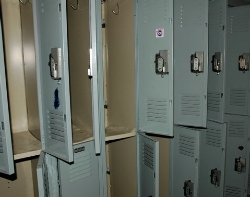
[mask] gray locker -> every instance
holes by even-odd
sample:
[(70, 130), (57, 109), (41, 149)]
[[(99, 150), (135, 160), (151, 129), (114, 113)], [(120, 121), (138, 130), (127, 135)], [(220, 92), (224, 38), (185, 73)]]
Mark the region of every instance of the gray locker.
[(209, 65), (208, 70), (208, 90), (207, 111), (208, 109), (207, 119), (210, 120), (222, 123), (224, 123), (225, 105), (225, 94), (226, 60), (225, 56), (226, 54), (226, 32), (227, 26), (226, 22), (227, 0), (215, 0), (213, 1), (209, 1), (209, 20), (208, 24), (209, 28), (209, 56), (208, 61)]
[(249, 115), (249, 75), (250, 47), (250, 42), (249, 38), (250, 34), (250, 14), (250, 6), (243, 6), (239, 7), (228, 8), (227, 15), (227, 29), (226, 27), (227, 35), (227, 63), (225, 99), (226, 108), (225, 109), (226, 113), (230, 114)]
[(206, 127), (207, 115), (207, 92), (208, 70), (208, 0), (174, 0), (174, 67), (174, 107), (175, 111), (174, 116), (174, 123), (177, 125), (201, 127)]
[(139, 132), (138, 131), (137, 138), (137, 169), (138, 169), (137, 173), (138, 185), (138, 197), (150, 196), (155, 197), (159, 197), (159, 142), (150, 137), (143, 133)]
[[(69, 74), (68, 45), (67, 22), (66, 0), (41, 0), (33, 2), (33, 7), (35, 38), (36, 62), (37, 68), (38, 92), (39, 106), (42, 148), (47, 153), (51, 154), (56, 157), (69, 162), (73, 162), (73, 152), (72, 131), (70, 97)], [(100, 12), (101, 4), (97, 3), (99, 1), (90, 1), (89, 11), (90, 27), (86, 29), (90, 31), (90, 63), (85, 75), (91, 77), (91, 83), (93, 135), (95, 142), (95, 148), (96, 154), (100, 154), (101, 150), (100, 139), (100, 134), (101, 124), (100, 117), (102, 116), (99, 107), (102, 107), (103, 102), (102, 95), (102, 76), (99, 81), (98, 79), (101, 69), (96, 69), (102, 64), (98, 60), (100, 50), (97, 45), (102, 42), (98, 31), (100, 31), (99, 22), (95, 18), (101, 14), (96, 14), (97, 10)]]
[(72, 196), (79, 197), (77, 196), (96, 197), (101, 196), (102, 185), (99, 176), (103, 173), (99, 171), (99, 161), (98, 156), (95, 155), (95, 150), (94, 143), (95, 142), (91, 141), (84, 144), (74, 145), (74, 163), (69, 164), (64, 161), (60, 160), (53, 156), (43, 152), (41, 154), (37, 168), (38, 181), (39, 191), (39, 197), (68, 197)]
[(243, 197), (247, 196), (248, 183), (249, 165), (249, 117), (245, 116), (233, 115), (226, 115), (225, 118), (227, 125), (227, 139), (226, 154), (225, 177), (225, 181), (224, 196), (227, 197), (233, 195)]
[(0, 17), (0, 173), (9, 174), (9, 175), (15, 173), (13, 155), (12, 144), (11, 133), (9, 115), (8, 100), (7, 95), (6, 76), (5, 63), (4, 50), (2, 32), (2, 20)]
[(137, 105), (138, 111), (137, 116), (138, 126), (141, 131), (169, 136), (173, 136), (173, 59), (173, 0), (159, 0), (155, 1), (151, 0), (139, 0), (135, 2), (136, 8), (136, 23), (135, 27), (136, 35), (136, 65), (137, 87)]

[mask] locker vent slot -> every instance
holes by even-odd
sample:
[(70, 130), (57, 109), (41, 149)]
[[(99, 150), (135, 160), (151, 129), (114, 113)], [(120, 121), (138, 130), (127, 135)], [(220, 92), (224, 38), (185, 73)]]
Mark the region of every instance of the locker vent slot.
[(230, 96), (229, 105), (234, 106), (242, 107), (247, 106), (247, 93), (246, 89), (230, 89)]
[(250, 188), (250, 173), (248, 176), (248, 188)]
[(44, 163), (43, 168), (43, 176), (44, 182), (43, 180), (44, 190), (45, 196), (48, 197), (50, 196), (49, 189), (49, 183), (48, 172), (47, 167)]
[(0, 153), (3, 153), (3, 143), (2, 136), (2, 132), (0, 130)]
[(190, 136), (180, 135), (179, 138), (179, 153), (190, 157), (194, 157), (195, 153), (195, 138)]
[(167, 121), (167, 101), (163, 99), (148, 99), (147, 102), (147, 121), (157, 122), (162, 123), (166, 123)]
[[(218, 29), (222, 27), (223, 26), (222, 21), (222, 8), (218, 7), (215, 8), (214, 6), (212, 10), (211, 8), (209, 11), (209, 29)], [(219, 17), (219, 21), (218, 19)]]
[(220, 112), (220, 106), (221, 98), (221, 94), (219, 93), (208, 93), (208, 111), (216, 112)]
[(231, 29), (231, 33), (238, 32), (248, 32), (249, 30), (249, 20), (250, 14), (246, 12), (239, 13), (238, 11), (237, 15), (232, 16), (230, 17)]
[(183, 1), (182, 4), (179, 9), (180, 9), (180, 27), (181, 27), (200, 26), (202, 23), (202, 13), (203, 15), (202, 2), (199, 0), (193, 0), (189, 1)]
[(74, 164), (70, 165), (70, 173), (69, 171), (70, 177), (70, 182), (73, 182), (84, 179), (92, 175), (92, 171), (91, 156), (90, 152), (83, 152), (85, 153), (79, 152), (81, 153), (75, 154)]
[(182, 95), (181, 100), (181, 114), (183, 115), (200, 116), (201, 114), (201, 97), (198, 95)]
[(226, 186), (225, 191), (225, 197), (241, 197), (242, 196), (241, 193), (241, 188), (239, 188), (231, 186)]
[(141, 12), (143, 12), (143, 15), (144, 23), (154, 22), (156, 21), (160, 22), (161, 21), (163, 22), (167, 20), (168, 19), (167, 10), (169, 8), (167, 0), (161, 1), (163, 0), (143, 0), (145, 1), (140, 1), (144, 3), (143, 4)]
[(222, 136), (221, 135), (221, 131), (217, 129), (213, 128), (207, 128), (206, 135), (206, 144), (211, 146), (220, 147), (221, 147), (221, 140)]
[(150, 145), (143, 143), (143, 164), (150, 168), (150, 169), (154, 170), (154, 152), (153, 147), (150, 146)]
[(64, 114), (62, 112), (52, 111), (48, 111), (48, 125), (49, 137), (52, 139), (65, 143), (65, 131), (66, 129), (64, 121)]
[(247, 126), (246, 122), (242, 121), (229, 121), (228, 129), (229, 137), (233, 137), (244, 138), (245, 134), (247, 131)]

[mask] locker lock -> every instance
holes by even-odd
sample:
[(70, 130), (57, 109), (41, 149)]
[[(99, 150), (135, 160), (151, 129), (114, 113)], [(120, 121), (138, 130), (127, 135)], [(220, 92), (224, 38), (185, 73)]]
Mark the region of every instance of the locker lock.
[(235, 158), (235, 171), (239, 173), (240, 174), (245, 172), (246, 170), (246, 158), (244, 158), (238, 157), (240, 158)]
[(51, 51), (51, 55), (50, 53), (49, 58), (50, 74), (52, 79), (55, 80), (60, 80), (62, 77), (62, 65), (61, 48), (52, 48)]
[(168, 52), (169, 54), (168, 50), (160, 50), (159, 53), (156, 54), (155, 59), (155, 70), (156, 74), (163, 75), (161, 76), (168, 74), (169, 70), (168, 69)]
[(222, 53), (220, 52), (216, 52), (214, 56), (213, 54), (212, 63), (211, 61), (212, 65), (212, 70), (218, 74), (219, 74), (220, 71), (221, 73), (222, 67)]
[(216, 168), (211, 170), (211, 176), (210, 174), (211, 180), (211, 184), (215, 185), (216, 187), (220, 187), (221, 172), (221, 171)]
[(200, 73), (204, 72), (204, 52), (195, 52), (195, 54), (192, 54), (191, 57), (191, 71), (192, 73), (196, 73), (197, 76), (199, 72)]
[(249, 70), (250, 57), (250, 53), (244, 53), (243, 55), (239, 56), (239, 70), (244, 72)]
[(194, 195), (194, 183), (193, 183), (189, 180), (190, 181), (185, 181), (184, 184), (184, 188), (183, 186), (184, 192), (184, 196), (187, 197), (193, 197)]

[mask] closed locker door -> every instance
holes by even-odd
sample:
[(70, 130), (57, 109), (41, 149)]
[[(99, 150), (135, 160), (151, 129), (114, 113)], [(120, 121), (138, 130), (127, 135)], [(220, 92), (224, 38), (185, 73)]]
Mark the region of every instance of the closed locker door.
[(174, 123), (177, 125), (200, 127), (206, 127), (207, 115), (207, 91), (208, 69), (208, 0), (174, 0), (174, 55), (175, 53), (174, 62), (174, 111), (175, 109), (174, 118)]
[(190, 128), (178, 126), (175, 126), (174, 129), (175, 135), (171, 142), (171, 177), (170, 175), (171, 187), (170, 196), (173, 197), (198, 197), (198, 185), (199, 161), (200, 163), (199, 156), (199, 147), (200, 133), (202, 131)]
[[(228, 8), (227, 15), (227, 51), (226, 55), (227, 55), (226, 89), (226, 109), (225, 107), (226, 113), (230, 114), (249, 115), (249, 71), (243, 68), (245, 64), (241, 62), (246, 60), (246, 63), (249, 62), (250, 54), (250, 42), (249, 38), (250, 34), (250, 14), (250, 6), (242, 6), (240, 7), (236, 7)], [(243, 67), (239, 68), (241, 64)]]
[(137, 105), (138, 111), (137, 118), (139, 129), (144, 132), (159, 134), (166, 136), (173, 136), (173, 0), (160, 0), (156, 1), (150, 0), (140, 0), (135, 1), (136, 9), (136, 26), (135, 24), (136, 32), (135, 31), (136, 37), (135, 41), (136, 49), (136, 62), (137, 96)]
[(225, 105), (225, 87), (226, 57), (225, 59), (226, 51), (226, 25), (226, 20), (227, 0), (215, 0), (213, 1), (209, 1), (209, 18), (208, 22), (209, 32), (209, 52), (208, 61), (209, 65), (208, 70), (208, 93), (207, 108), (208, 112), (207, 116), (208, 120), (210, 120), (221, 123), (224, 123)]
[(74, 163), (70, 164), (63, 161), (59, 161), (59, 175), (60, 183), (61, 197), (72, 197), (70, 196), (79, 197), (83, 196), (86, 197), (101, 197), (100, 192), (100, 184), (98, 164), (98, 158), (95, 154), (94, 142), (92, 141), (86, 143), (77, 145), (74, 146)]
[(225, 181), (224, 196), (227, 197), (233, 194), (240, 197), (247, 197), (247, 189), (248, 167), (249, 156), (248, 151), (248, 143), (249, 121), (249, 117), (245, 116), (233, 115), (225, 115), (227, 126), (227, 135), (226, 154), (225, 177)]
[(200, 155), (200, 162), (199, 185), (199, 196), (204, 197), (223, 197), (224, 183), (225, 159), (226, 134), (226, 123), (223, 124), (209, 121), (207, 123), (207, 129), (204, 129), (204, 131), (201, 131)]
[(8, 101), (7, 95), (6, 76), (6, 72), (5, 68), (3, 40), (2, 36), (2, 32), (1, 17), (0, 19), (0, 173), (8, 174), (10, 175), (14, 173), (15, 172), (14, 165), (13, 155), (12, 144), (11, 133), (9, 116)]
[(145, 134), (144, 133), (138, 132), (137, 137), (137, 171), (138, 197), (159, 197), (159, 142), (150, 137)]

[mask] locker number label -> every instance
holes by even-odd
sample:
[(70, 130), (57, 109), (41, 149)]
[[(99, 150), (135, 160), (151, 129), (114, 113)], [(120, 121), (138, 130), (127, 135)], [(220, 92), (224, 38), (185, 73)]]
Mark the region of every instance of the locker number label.
[(156, 38), (163, 38), (164, 36), (164, 28), (157, 28), (156, 31)]

